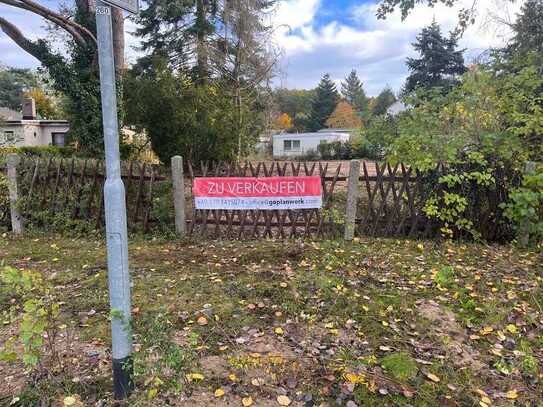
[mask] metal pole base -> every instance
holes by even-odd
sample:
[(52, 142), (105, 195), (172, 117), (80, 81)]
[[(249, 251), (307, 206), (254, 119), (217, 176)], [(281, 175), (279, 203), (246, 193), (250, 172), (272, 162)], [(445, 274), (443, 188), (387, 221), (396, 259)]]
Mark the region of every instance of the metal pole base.
[(134, 384), (132, 379), (133, 367), (133, 361), (131, 357), (127, 357), (123, 359), (113, 359), (113, 374), (114, 396), (116, 400), (122, 400), (128, 398), (134, 389)]

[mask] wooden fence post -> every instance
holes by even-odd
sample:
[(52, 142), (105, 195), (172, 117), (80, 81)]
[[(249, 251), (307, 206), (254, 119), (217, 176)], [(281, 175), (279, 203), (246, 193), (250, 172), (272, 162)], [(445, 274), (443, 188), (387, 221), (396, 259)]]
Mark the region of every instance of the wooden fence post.
[(347, 200), (346, 207), (345, 224), (344, 239), (347, 241), (351, 241), (354, 239), (356, 223), (357, 207), (359, 191), (360, 162), (357, 160), (352, 160), (350, 163), (350, 168), (348, 180)]
[[(530, 235), (529, 230), (529, 225), (527, 220), (524, 220), (520, 227), (519, 239), (519, 243), (521, 247), (525, 248), (529, 246)], [(524, 175), (528, 175), (535, 172), (537, 168), (537, 164), (535, 162), (527, 161), (524, 167)]]
[(10, 207), (12, 230), (14, 234), (21, 235), (23, 232), (23, 222), (21, 214), (18, 207), (19, 194), (18, 193), (17, 168), (21, 160), (17, 154), (9, 154), (6, 161), (7, 165), (7, 173), (9, 193), (10, 203)]
[(185, 203), (184, 183), (183, 160), (181, 156), (174, 156), (171, 160), (171, 164), (173, 188), (175, 218), (176, 233), (181, 236), (185, 236), (186, 232)]

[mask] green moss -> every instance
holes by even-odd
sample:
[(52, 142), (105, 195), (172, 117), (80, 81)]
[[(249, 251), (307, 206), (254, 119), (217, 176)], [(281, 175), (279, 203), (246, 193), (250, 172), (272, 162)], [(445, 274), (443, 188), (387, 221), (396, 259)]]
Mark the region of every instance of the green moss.
[(411, 356), (406, 353), (395, 353), (385, 357), (381, 361), (381, 366), (395, 378), (401, 381), (406, 381), (413, 378), (417, 375), (418, 371), (418, 367), (416, 362)]

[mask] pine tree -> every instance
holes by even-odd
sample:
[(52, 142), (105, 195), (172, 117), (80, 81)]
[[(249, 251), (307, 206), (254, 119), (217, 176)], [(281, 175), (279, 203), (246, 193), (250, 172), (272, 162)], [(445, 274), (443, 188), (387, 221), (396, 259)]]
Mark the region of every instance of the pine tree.
[(217, 0), (144, 0), (146, 6), (140, 13), (136, 21), (140, 27), (136, 31), (136, 35), (141, 38), (141, 49), (148, 54), (138, 62), (142, 69), (150, 68), (152, 56), (159, 56), (167, 59), (174, 68), (186, 68), (190, 69), (195, 80), (199, 83), (205, 83), (209, 75), (209, 46), (210, 38), (216, 30), (215, 24), (219, 5)]
[(325, 127), (325, 124), (327, 120), (334, 111), (340, 98), (335, 84), (330, 78), (330, 74), (325, 74), (319, 84), (315, 91), (315, 96), (312, 103), (312, 107), (309, 122), (310, 131), (317, 131)]
[(387, 110), (392, 104), (396, 102), (396, 98), (391, 88), (387, 86), (373, 101), (372, 106), (372, 111), (373, 115), (377, 116), (385, 114)]
[(348, 103), (353, 107), (360, 117), (364, 119), (367, 117), (368, 110), (368, 99), (363, 88), (363, 84), (358, 77), (356, 70), (353, 69), (350, 73), (348, 77), (346, 77), (345, 81), (341, 83), (341, 93)]
[(417, 40), (413, 45), (414, 49), (420, 54), (420, 58), (407, 58), (406, 63), (410, 72), (409, 76), (404, 87), (404, 93), (409, 93), (420, 87), (428, 89), (435, 87), (439, 87), (443, 88), (445, 92), (457, 83), (457, 77), (466, 72), (463, 55), (464, 50), (457, 50), (458, 40), (458, 35), (454, 32), (447, 38), (442, 35), (440, 27), (434, 19), (431, 25), (423, 29), (421, 33), (417, 36)]
[(512, 26), (514, 34), (512, 39), (505, 51), (508, 55), (517, 54), (524, 54), (531, 52), (543, 53), (543, 0), (527, 0), (522, 6), (515, 22)]

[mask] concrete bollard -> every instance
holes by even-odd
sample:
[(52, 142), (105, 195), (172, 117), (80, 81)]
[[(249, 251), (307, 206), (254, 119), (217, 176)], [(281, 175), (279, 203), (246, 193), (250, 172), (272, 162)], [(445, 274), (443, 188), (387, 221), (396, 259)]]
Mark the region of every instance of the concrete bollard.
[(359, 192), (360, 160), (352, 160), (350, 163), (350, 168), (348, 180), (347, 201), (346, 205), (345, 224), (344, 239), (347, 241), (351, 241), (354, 239), (356, 224), (357, 207)]
[(19, 194), (18, 193), (17, 168), (21, 160), (17, 154), (9, 154), (6, 161), (7, 165), (7, 173), (9, 193), (10, 203), (10, 209), (12, 229), (13, 233), (19, 235), (23, 234), (23, 219), (18, 207)]
[(181, 237), (185, 236), (186, 232), (185, 203), (184, 181), (183, 164), (183, 160), (181, 156), (174, 156), (171, 160), (171, 165), (173, 188), (174, 207), (175, 215), (175, 223), (176, 233)]

